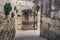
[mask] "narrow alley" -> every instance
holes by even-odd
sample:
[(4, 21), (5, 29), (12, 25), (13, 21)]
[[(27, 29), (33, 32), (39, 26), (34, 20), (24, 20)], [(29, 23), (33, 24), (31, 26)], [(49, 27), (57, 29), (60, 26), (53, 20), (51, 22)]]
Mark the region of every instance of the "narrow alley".
[(41, 34), (37, 33), (40, 31), (38, 30), (21, 30), (17, 31), (17, 32), (14, 40), (46, 40), (48, 39), (38, 36)]

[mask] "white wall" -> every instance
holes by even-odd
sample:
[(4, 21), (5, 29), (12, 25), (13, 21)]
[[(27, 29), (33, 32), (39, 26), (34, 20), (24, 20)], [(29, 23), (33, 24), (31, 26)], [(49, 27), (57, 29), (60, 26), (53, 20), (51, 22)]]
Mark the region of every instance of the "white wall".
[(18, 0), (10, 0), (11, 5), (14, 6), (16, 5), (16, 1)]

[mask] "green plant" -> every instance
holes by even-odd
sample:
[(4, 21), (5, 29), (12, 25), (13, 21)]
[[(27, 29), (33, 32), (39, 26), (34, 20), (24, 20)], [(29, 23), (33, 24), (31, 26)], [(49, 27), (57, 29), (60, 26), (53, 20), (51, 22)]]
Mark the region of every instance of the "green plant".
[(14, 12), (16, 9), (16, 5), (14, 8)]
[(11, 15), (12, 19), (14, 17), (14, 13), (12, 11)]
[(10, 11), (12, 10), (11, 4), (10, 3), (6, 3), (4, 6), (4, 11), (6, 16), (8, 16)]
[(14, 10), (15, 12), (15, 9), (17, 14), (18, 12), (18, 11), (15, 5)]
[(16, 8), (16, 13), (18, 13), (18, 10)]
[(38, 5), (36, 8), (36, 10), (37, 12), (40, 8)]

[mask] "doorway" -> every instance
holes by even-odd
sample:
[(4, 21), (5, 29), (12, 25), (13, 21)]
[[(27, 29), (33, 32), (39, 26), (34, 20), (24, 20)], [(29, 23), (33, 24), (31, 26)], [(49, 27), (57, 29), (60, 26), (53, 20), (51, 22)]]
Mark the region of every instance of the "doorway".
[[(31, 11), (33, 10), (23, 10), (22, 13), (22, 29), (29, 30), (33, 30), (37, 29), (37, 13), (36, 16), (34, 16), (34, 12)], [(35, 28), (35, 26), (36, 26), (36, 27)]]

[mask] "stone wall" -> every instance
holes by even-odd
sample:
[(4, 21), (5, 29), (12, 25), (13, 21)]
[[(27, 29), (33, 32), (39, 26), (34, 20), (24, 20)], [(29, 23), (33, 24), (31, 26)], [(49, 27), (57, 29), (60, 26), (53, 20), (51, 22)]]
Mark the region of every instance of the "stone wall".
[(14, 22), (12, 18), (8, 17), (6, 19), (4, 12), (4, 6), (6, 2), (6, 0), (0, 0), (0, 40), (12, 40), (15, 36), (15, 31)]
[(15, 29), (13, 25), (14, 25), (13, 20), (11, 18), (7, 18), (7, 20), (4, 15), (5, 14), (0, 14), (0, 40), (12, 40), (15, 36)]
[[(50, 10), (50, 14), (48, 9), (44, 10), (42, 9), (41, 22), (41, 36), (43, 36), (47, 38), (49, 39), (47, 40), (59, 40), (60, 38), (59, 39), (60, 35), (60, 10), (57, 10), (57, 7), (52, 6), (54, 7), (53, 8), (51, 7), (52, 10)], [(46, 7), (50, 9), (49, 6), (46, 5), (47, 6), (42, 6), (45, 7), (46, 9)], [(49, 5), (49, 2), (46, 0), (48, 4)], [(53, 2), (53, 1), (52, 0), (52, 2)], [(54, 4), (53, 3), (53, 5), (54, 5)], [(59, 6), (59, 5), (58, 4), (58, 6)], [(49, 18), (49, 16), (50, 16), (50, 17)]]

